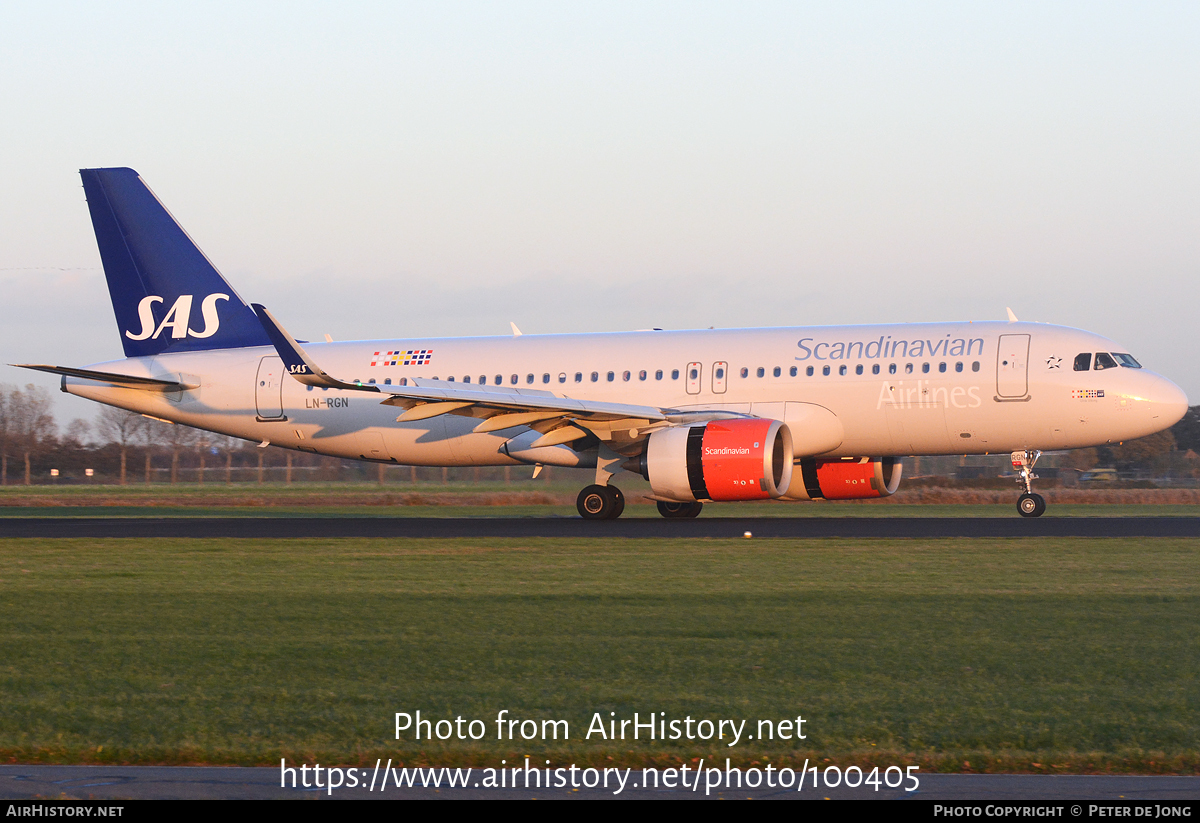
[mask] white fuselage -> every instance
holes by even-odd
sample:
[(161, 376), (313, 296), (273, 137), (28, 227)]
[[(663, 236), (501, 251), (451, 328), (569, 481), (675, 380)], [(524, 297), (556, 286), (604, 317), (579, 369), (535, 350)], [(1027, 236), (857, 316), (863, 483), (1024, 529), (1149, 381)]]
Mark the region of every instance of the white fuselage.
[[(1124, 367), (1075, 371), (1072, 364), (1079, 353), (1127, 351), (1109, 339), (1079, 330), (1033, 323), (950, 323), (930, 324), (617, 333), (321, 343), (304, 346), (328, 373), (351, 382), (468, 381), (586, 400), (628, 403), (683, 411), (720, 409), (786, 421), (792, 430), (796, 456), (886, 456), (1007, 452), (1019, 449), (1067, 449), (1111, 443), (1148, 435), (1172, 425), (1186, 411), (1186, 396), (1173, 383), (1147, 369)], [(64, 391), (148, 415), (246, 439), (328, 455), (420, 465), (505, 465), (519, 462), (500, 448), (525, 429), (475, 433), (480, 419), (451, 413), (408, 423), (396, 423), (397, 411), (378, 394), (308, 387), (287, 375), (274, 349), (262, 347), (158, 355), (93, 366), (132, 375), (178, 380), (198, 388), (166, 394), (117, 387), (71, 377), (63, 378)], [(637, 431), (612, 433), (614, 448), (636, 442)]]

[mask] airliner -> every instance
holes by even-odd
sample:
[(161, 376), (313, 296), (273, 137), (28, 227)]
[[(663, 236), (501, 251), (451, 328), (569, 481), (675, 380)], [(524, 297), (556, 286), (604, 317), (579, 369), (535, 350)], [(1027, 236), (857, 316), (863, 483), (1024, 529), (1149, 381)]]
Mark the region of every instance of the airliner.
[(243, 301), (132, 168), (81, 169), (81, 176), (126, 359), (78, 368), (29, 363), (21, 366), (60, 375), (62, 391), (167, 421), (303, 452), (382, 463), (433, 466), (557, 466), (594, 469), (594, 482), (578, 493), (577, 510), (585, 520), (619, 518), (626, 500), (612, 480), (625, 471), (645, 477), (661, 516), (695, 518), (705, 502), (881, 498), (898, 490), (905, 455), (1009, 453), (1021, 490), (1016, 505), (1021, 516), (1040, 517), (1047, 504), (1033, 489), (1034, 467), (1041, 452), (1116, 443), (1168, 429), (1188, 410), (1183, 390), (1142, 365), (1125, 347), (1097, 334), (1055, 325), (1010, 321), (540, 335), (458, 338), (306, 342), (295, 339), (265, 306)]

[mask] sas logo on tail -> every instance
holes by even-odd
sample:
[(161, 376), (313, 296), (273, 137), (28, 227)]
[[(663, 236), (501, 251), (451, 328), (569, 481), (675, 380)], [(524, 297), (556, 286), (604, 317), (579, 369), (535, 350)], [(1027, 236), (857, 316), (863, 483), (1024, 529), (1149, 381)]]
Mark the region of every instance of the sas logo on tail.
[(208, 338), (217, 332), (220, 324), (216, 306), (219, 300), (230, 300), (229, 294), (213, 293), (203, 298), (200, 305), (201, 317), (205, 326), (200, 331), (190, 328), (193, 295), (180, 295), (160, 322), (156, 325), (153, 309), (154, 304), (165, 302), (161, 296), (150, 295), (143, 298), (138, 305), (138, 313), (141, 324), (140, 332), (135, 334), (127, 330), (125, 334), (129, 339), (137, 341), (149, 339), (158, 339), (163, 332), (169, 328), (171, 338), (180, 339), (187, 337)]

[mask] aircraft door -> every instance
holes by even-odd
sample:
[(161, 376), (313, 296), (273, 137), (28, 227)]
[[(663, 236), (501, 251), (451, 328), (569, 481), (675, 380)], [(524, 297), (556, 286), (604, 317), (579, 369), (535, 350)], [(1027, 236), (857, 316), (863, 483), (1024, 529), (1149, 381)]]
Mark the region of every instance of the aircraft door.
[(697, 362), (687, 364), (686, 377), (686, 392), (690, 395), (695, 395), (700, 393), (701, 387), (701, 374), (702, 364)]
[(1028, 397), (1028, 358), (1030, 343), (1030, 334), (1006, 334), (1000, 336), (997, 358), (997, 396), (1002, 399), (1015, 399)]
[(260, 362), (257, 374), (255, 393), (258, 416), (260, 420), (275, 420), (283, 418), (282, 397), (282, 390), (284, 375), (284, 368), (283, 361), (277, 356), (264, 356)]
[(728, 363), (724, 361), (719, 361), (714, 363), (711, 383), (713, 393), (725, 393), (727, 385), (728, 367)]

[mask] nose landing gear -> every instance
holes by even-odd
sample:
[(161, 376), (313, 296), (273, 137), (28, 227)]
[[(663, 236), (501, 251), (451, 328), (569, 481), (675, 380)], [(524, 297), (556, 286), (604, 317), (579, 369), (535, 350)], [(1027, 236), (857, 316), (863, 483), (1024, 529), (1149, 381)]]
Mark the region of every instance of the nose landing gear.
[(1042, 496), (1032, 491), (1032, 480), (1038, 477), (1033, 472), (1034, 466), (1041, 455), (1041, 450), (1024, 450), (1011, 452), (1011, 461), (1013, 468), (1019, 471), (1020, 475), (1018, 482), (1024, 485), (1025, 491), (1018, 499), (1017, 508), (1022, 517), (1039, 517), (1046, 511), (1046, 502)]
[(589, 485), (580, 492), (577, 499), (577, 509), (582, 518), (589, 520), (605, 520), (618, 518), (624, 510), (625, 502), (624, 496), (617, 487), (609, 485)]

